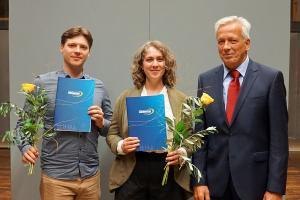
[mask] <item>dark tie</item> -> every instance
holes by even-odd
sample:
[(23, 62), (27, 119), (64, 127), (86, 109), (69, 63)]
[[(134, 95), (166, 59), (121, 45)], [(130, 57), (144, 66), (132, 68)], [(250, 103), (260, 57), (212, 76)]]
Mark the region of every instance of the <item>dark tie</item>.
[(234, 70), (230, 72), (230, 76), (233, 78), (230, 82), (228, 89), (227, 97), (226, 114), (228, 123), (231, 124), (232, 118), (234, 111), (240, 88), (240, 84), (239, 81), (240, 73), (236, 70)]

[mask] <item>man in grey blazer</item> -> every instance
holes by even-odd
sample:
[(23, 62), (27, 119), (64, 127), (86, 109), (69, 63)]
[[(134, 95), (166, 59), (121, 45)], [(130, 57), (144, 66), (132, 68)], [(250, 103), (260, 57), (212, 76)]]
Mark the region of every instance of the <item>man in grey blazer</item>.
[(200, 75), (198, 82), (198, 97), (204, 92), (208, 93), (215, 99), (215, 103), (208, 107), (203, 117), (205, 122), (196, 127), (200, 129), (215, 125), (220, 133), (207, 136), (205, 145), (193, 156), (193, 162), (201, 170), (203, 177), (200, 182), (192, 181), (192, 185), (194, 189), (194, 199), (199, 200), (209, 199), (220, 200), (280, 200), (285, 193), (288, 157), (288, 116), (286, 102), (286, 93), (282, 72), (255, 62), (247, 56), (250, 48), (250, 38), (249, 34), (251, 26), (247, 20), (241, 17), (232, 16), (223, 18), (216, 22), (215, 28), (218, 50), (223, 64)]

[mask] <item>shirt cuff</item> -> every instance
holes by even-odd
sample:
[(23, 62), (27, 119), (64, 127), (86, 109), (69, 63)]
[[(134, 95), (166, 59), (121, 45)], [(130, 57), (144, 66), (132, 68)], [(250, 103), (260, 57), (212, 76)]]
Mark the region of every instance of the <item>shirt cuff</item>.
[(32, 146), (28, 144), (24, 146), (21, 148), (22, 155), (24, 155), (31, 147)]
[(125, 154), (122, 149), (122, 147), (124, 140), (120, 140), (118, 143), (117, 147), (117, 151), (118, 155), (125, 155)]
[(103, 127), (101, 128), (97, 127), (100, 135), (106, 137), (108, 132), (108, 130), (110, 126), (110, 121), (106, 119), (104, 119), (103, 123)]

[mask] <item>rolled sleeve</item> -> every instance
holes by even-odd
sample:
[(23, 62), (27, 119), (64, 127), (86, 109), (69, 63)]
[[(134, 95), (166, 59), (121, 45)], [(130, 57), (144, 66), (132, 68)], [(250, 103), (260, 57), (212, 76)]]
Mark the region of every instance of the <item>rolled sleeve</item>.
[(106, 137), (107, 133), (111, 123), (112, 122), (106, 119), (104, 119), (104, 123), (102, 128), (99, 128), (99, 134), (102, 136)]
[(19, 145), (19, 148), (23, 156), (32, 146), (28, 144), (25, 145), (21, 145), (23, 146)]

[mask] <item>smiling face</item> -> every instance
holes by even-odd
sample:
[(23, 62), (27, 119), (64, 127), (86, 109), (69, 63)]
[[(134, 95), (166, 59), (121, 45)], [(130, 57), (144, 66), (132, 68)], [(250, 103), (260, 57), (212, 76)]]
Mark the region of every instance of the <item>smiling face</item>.
[(163, 82), (162, 78), (165, 72), (165, 59), (163, 56), (162, 52), (161, 52), (157, 49), (151, 46), (146, 51), (143, 60), (143, 70), (146, 76), (146, 84), (149, 83), (155, 83), (159, 82), (163, 83)]
[(90, 50), (88, 42), (84, 36), (80, 35), (75, 37), (67, 39), (64, 45), (61, 45), (60, 50), (63, 56), (64, 62), (64, 67), (67, 71), (72, 70), (82, 70), (83, 66), (83, 65), (88, 57)]
[(242, 28), (240, 23), (236, 22), (232, 22), (232, 23), (227, 24), (220, 26), (220, 27), (217, 32), (217, 38), (219, 55), (226, 66), (228, 68), (231, 70), (237, 68), (246, 59), (248, 50), (250, 49), (250, 39), (245, 39), (242, 34)]

